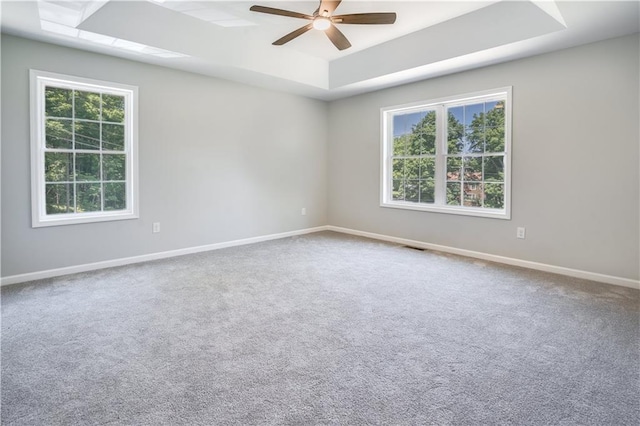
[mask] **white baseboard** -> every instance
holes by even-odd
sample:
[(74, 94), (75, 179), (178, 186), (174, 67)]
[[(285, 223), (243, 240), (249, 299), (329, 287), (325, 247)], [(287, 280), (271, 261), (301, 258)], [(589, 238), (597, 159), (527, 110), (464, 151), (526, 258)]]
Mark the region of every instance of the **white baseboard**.
[(636, 280), (602, 274), (557, 266), (462, 249), (385, 235), (328, 225), (304, 229), (207, 245), (136, 256), (48, 270), (10, 276), (2, 277), (0, 282), (2, 286), (42, 279), (124, 265), (168, 258), (178, 256), (238, 246), (328, 230), (353, 235), (410, 246), (454, 254), (505, 264), (553, 273), (636, 289), (640, 289), (640, 281)]
[(578, 278), (631, 288), (640, 289), (640, 280), (636, 280), (591, 272), (546, 264), (501, 256), (429, 243), (362, 231), (352, 229), (333, 226), (327, 226), (326, 229), (337, 232), (370, 238), (405, 245), (437, 251), (460, 255), (489, 261), (553, 273)]
[(3, 277), (1, 279), (0, 285), (4, 286), (14, 284), (30, 281), (95, 270), (112, 267), (168, 258), (178, 256), (250, 244), (271, 240), (312, 233), (327, 230), (326, 226), (309, 228), (281, 233), (224, 242), (188, 248), (174, 250), (124, 258), (66, 267), (48, 270)]

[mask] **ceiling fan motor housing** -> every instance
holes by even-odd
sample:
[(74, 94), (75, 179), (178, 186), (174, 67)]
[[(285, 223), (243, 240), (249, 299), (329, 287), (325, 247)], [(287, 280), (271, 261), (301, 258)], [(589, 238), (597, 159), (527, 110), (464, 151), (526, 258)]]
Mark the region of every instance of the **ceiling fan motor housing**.
[(388, 24), (393, 24), (396, 19), (396, 13), (366, 13), (332, 16), (332, 14), (342, 1), (329, 1), (321, 0), (319, 6), (312, 15), (307, 15), (302, 13), (262, 6), (255, 5), (250, 8), (251, 11), (276, 15), (309, 20), (313, 22), (295, 30), (272, 43), (274, 45), (282, 45), (294, 39), (312, 29), (323, 30), (338, 50), (343, 50), (352, 46), (346, 37), (334, 24), (363, 24), (367, 25)]

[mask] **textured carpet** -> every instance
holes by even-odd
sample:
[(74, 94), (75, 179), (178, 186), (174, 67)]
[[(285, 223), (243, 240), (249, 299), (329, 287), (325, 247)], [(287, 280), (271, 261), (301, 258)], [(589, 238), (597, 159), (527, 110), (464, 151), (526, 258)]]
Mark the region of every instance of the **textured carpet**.
[(327, 232), (10, 286), (2, 289), (2, 425), (268, 425), (272, 424), (515, 425), (638, 425), (640, 417), (639, 291), (426, 251)]

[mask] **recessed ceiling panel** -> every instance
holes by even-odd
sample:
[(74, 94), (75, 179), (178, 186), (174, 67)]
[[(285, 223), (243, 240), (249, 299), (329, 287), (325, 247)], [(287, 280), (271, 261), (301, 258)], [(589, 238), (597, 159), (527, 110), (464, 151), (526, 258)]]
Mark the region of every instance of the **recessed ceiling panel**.
[[(214, 71), (217, 66), (226, 68), (235, 67), (325, 89), (328, 88), (328, 65), (326, 61), (291, 49), (267, 49), (257, 44), (255, 35), (245, 27), (225, 27), (149, 2), (119, 2), (111, 1), (81, 24), (79, 28), (127, 40), (135, 40), (140, 43), (184, 54), (207, 62), (209, 71)], [(210, 17), (220, 11), (214, 8), (200, 9), (191, 9)], [(124, 15), (137, 17), (135, 19), (120, 19)]]
[(464, 15), (367, 49), (356, 54), (332, 61), (330, 65), (330, 87), (334, 88), (422, 66), (439, 62), (558, 31), (564, 30), (565, 26), (531, 2), (519, 1), (517, 2), (500, 2)]

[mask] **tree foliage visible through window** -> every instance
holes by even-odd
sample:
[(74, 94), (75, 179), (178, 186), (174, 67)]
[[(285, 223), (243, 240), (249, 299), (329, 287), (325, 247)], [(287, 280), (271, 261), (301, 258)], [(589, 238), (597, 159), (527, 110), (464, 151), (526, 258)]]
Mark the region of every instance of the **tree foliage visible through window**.
[(125, 96), (48, 86), (45, 90), (45, 194), (47, 214), (76, 213), (126, 210), (126, 165), (127, 157), (125, 151)]
[(504, 162), (505, 140), (504, 101), (494, 101), (448, 108), (446, 175), (447, 179), (447, 204), (500, 209), (504, 208)]

